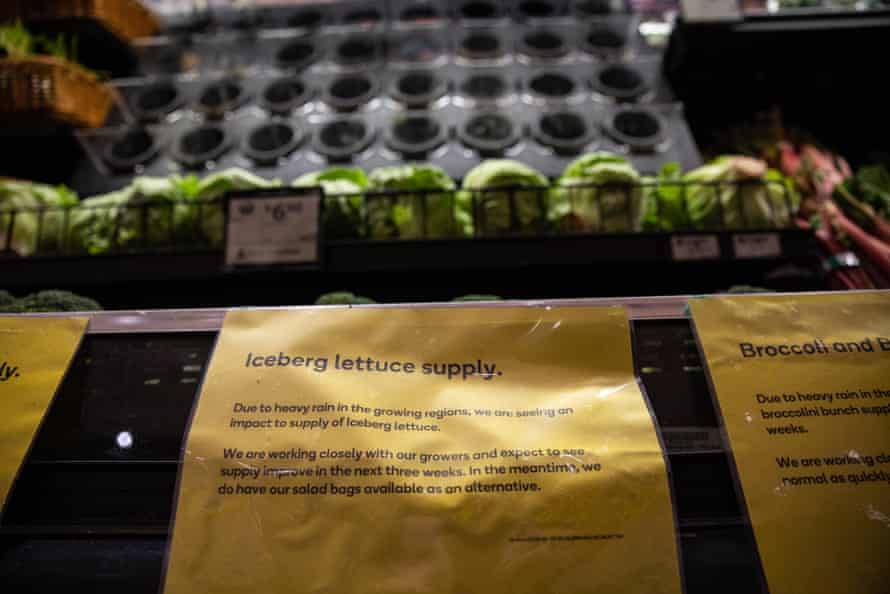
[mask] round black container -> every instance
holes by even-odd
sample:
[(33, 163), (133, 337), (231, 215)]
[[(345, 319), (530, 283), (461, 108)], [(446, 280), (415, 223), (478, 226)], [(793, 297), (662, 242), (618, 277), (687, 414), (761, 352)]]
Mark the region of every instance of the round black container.
[(334, 59), (340, 66), (353, 67), (371, 64), (379, 60), (381, 51), (379, 40), (375, 37), (368, 35), (352, 35), (342, 40), (336, 47)]
[(185, 166), (194, 168), (199, 167), (210, 161), (216, 160), (222, 156), (229, 150), (231, 143), (229, 135), (223, 127), (215, 124), (204, 124), (188, 130), (178, 137), (174, 145), (173, 151), (175, 158)]
[(232, 80), (222, 80), (205, 85), (199, 93), (196, 109), (211, 118), (219, 118), (236, 109), (248, 101), (248, 94), (239, 82)]
[(482, 60), (495, 60), (504, 56), (505, 50), (501, 39), (493, 32), (485, 30), (470, 31), (471, 32), (461, 39), (458, 50), (459, 54), (466, 59), (475, 61)]
[(435, 34), (428, 31), (418, 31), (407, 33), (399, 34), (391, 38), (389, 46), (389, 57), (393, 62), (422, 63), (431, 63), (444, 54), (445, 50), (443, 43)]
[(543, 145), (548, 147), (561, 154), (575, 154), (581, 151), (593, 139), (593, 130), (580, 114), (572, 111), (558, 111), (541, 115), (533, 126), (533, 135)]
[(458, 16), (464, 19), (471, 20), (478, 20), (495, 19), (500, 18), (503, 14), (499, 5), (497, 2), (482, 0), (469, 0), (462, 3), (458, 9)]
[(422, 107), (433, 103), (445, 94), (447, 86), (444, 80), (432, 71), (419, 70), (406, 72), (398, 76), (393, 82), (390, 89), (390, 94), (393, 99), (409, 107)]
[(110, 144), (106, 146), (103, 152), (103, 160), (113, 169), (120, 172), (131, 171), (139, 165), (145, 164), (155, 157), (159, 150), (158, 141), (146, 130), (137, 128), (129, 130), (116, 139)]
[(509, 93), (510, 89), (509, 84), (505, 78), (499, 74), (491, 73), (480, 73), (471, 75), (462, 82), (460, 86), (460, 92), (467, 97), (476, 101), (485, 102), (495, 102), (503, 98)]
[(523, 0), (518, 3), (516, 7), (517, 14), (520, 18), (527, 19), (534, 19), (551, 18), (558, 15), (558, 11), (557, 7), (554, 3), (544, 0)]
[(556, 32), (544, 29), (539, 29), (526, 32), (519, 40), (518, 45), (519, 52), (531, 58), (551, 60), (561, 58), (567, 55), (569, 51), (569, 47), (567, 42), (563, 36)]
[(648, 91), (648, 86), (644, 77), (638, 70), (630, 66), (619, 64), (610, 64), (597, 71), (591, 83), (594, 90), (600, 94), (621, 101), (631, 101), (639, 98)]
[(621, 53), (625, 49), (627, 42), (626, 35), (621, 31), (615, 28), (605, 25), (596, 25), (588, 30), (583, 36), (581, 46), (586, 52), (594, 55), (611, 57)]
[(425, 3), (417, 3), (405, 7), (399, 15), (399, 20), (406, 22), (412, 22), (414, 23), (437, 20), (440, 16), (439, 11), (434, 5)]
[(281, 158), (293, 152), (299, 145), (302, 139), (302, 134), (298, 129), (286, 122), (273, 120), (259, 125), (249, 131), (244, 141), (243, 150), (244, 154), (259, 164), (264, 165), (270, 165), (276, 163)]
[(595, 17), (610, 14), (612, 11), (610, 0), (577, 0), (574, 4), (574, 9), (576, 14), (581, 17)]
[(277, 67), (284, 70), (290, 70), (295, 71), (304, 69), (316, 61), (318, 57), (318, 49), (311, 39), (298, 39), (289, 42), (281, 46), (276, 53), (275, 60)]
[(651, 110), (640, 107), (626, 107), (616, 111), (605, 124), (605, 131), (616, 141), (629, 146), (632, 150), (640, 152), (647, 152), (655, 150), (665, 140), (666, 126), (662, 118)]
[(366, 104), (379, 94), (378, 84), (371, 76), (361, 73), (354, 73), (339, 76), (331, 80), (325, 89), (323, 95), (324, 102), (338, 111), (352, 111)]
[(367, 148), (374, 140), (374, 131), (367, 123), (357, 118), (339, 118), (327, 122), (321, 126), (314, 138), (313, 146), (316, 151), (333, 161), (347, 161)]
[(182, 105), (182, 97), (176, 85), (168, 81), (152, 83), (138, 90), (131, 102), (131, 108), (138, 119), (154, 121), (162, 118)]
[(577, 90), (577, 85), (573, 79), (567, 75), (559, 72), (542, 72), (535, 75), (528, 80), (527, 88), (530, 93), (544, 100), (564, 100), (574, 94)]
[(320, 27), (323, 21), (323, 14), (318, 10), (314, 8), (308, 8), (304, 9), (299, 9), (292, 13), (287, 20), (288, 27), (306, 29), (314, 29)]
[(380, 11), (372, 7), (355, 8), (343, 14), (342, 23), (346, 25), (365, 26), (373, 26), (378, 24), (382, 21), (383, 17)]
[(427, 114), (409, 114), (394, 119), (389, 125), (386, 132), (385, 141), (390, 148), (408, 157), (415, 158), (422, 158), (446, 142), (446, 129), (437, 119)]
[(497, 112), (481, 112), (470, 117), (462, 123), (458, 129), (458, 135), (463, 143), (477, 151), (483, 156), (501, 156), (505, 151), (518, 142), (520, 135), (518, 126), (505, 114)]
[(261, 105), (271, 112), (279, 115), (288, 114), (307, 103), (311, 97), (312, 93), (310, 89), (301, 78), (294, 76), (277, 79), (266, 85), (261, 94)]

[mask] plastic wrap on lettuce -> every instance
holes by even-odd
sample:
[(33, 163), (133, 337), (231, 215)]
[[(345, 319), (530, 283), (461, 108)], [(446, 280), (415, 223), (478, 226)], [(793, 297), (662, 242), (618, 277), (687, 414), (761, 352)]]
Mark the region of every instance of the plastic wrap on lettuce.
[(21, 256), (29, 256), (37, 252), (42, 253), (56, 252), (63, 248), (65, 240), (66, 218), (70, 213), (70, 209), (78, 203), (78, 197), (73, 191), (62, 186), (57, 187), (15, 180), (0, 180), (0, 250), (8, 249)]
[(119, 249), (125, 250), (140, 247), (152, 247), (175, 243), (188, 228), (191, 218), (189, 206), (183, 202), (178, 187), (179, 177), (173, 176), (168, 178), (148, 177), (136, 177), (130, 185), (117, 191), (83, 200), (71, 213), (71, 244), (74, 248), (92, 254), (103, 254)]
[[(538, 231), (547, 223), (549, 183), (547, 178), (539, 172), (517, 161), (506, 159), (493, 159), (485, 161), (465, 174), (461, 191), (458, 196), (458, 209), (465, 233), (472, 234), (474, 222), (481, 234), (494, 234), (512, 231)], [(526, 188), (530, 190), (492, 191), (500, 188)], [(515, 214), (515, 222), (510, 214)]]
[[(463, 230), (456, 215), (455, 183), (440, 167), (432, 165), (402, 165), (375, 169), (370, 173), (368, 189), (372, 194), (367, 199), (370, 233), (373, 238), (401, 238), (406, 239), (451, 237), (463, 234)], [(376, 192), (386, 192), (392, 194), (372, 195)]]
[(745, 157), (727, 157), (719, 158), (684, 175), (686, 202), (692, 227), (699, 229), (754, 229), (783, 227), (789, 225), (799, 202), (797, 195), (790, 180), (786, 180), (779, 172), (767, 169), (763, 162)]
[(321, 186), (325, 194), (323, 214), (323, 222), (325, 237), (329, 239), (344, 239), (361, 237), (363, 233), (363, 215), (364, 201), (363, 194), (368, 185), (367, 177), (361, 169), (348, 167), (333, 167), (305, 174), (295, 180), (292, 185), (296, 187), (308, 187)]
[(592, 231), (615, 232), (638, 231), (642, 225), (643, 205), (642, 178), (625, 158), (607, 152), (597, 152), (581, 156), (568, 165), (551, 191), (549, 217), (562, 231)]
[(643, 178), (644, 206), (643, 229), (647, 231), (671, 231), (689, 228), (690, 224), (684, 198), (684, 188), (682, 184), (682, 170), (678, 163), (673, 162), (663, 165), (657, 176)]
[(276, 188), (281, 186), (280, 180), (267, 180), (242, 169), (230, 168), (198, 180), (192, 176), (178, 179), (178, 191), (186, 200), (194, 203), (189, 210), (192, 219), (187, 226), (199, 235), (194, 238), (197, 243), (217, 246), (221, 244), (223, 239), (225, 219), (224, 209), (226, 205), (219, 199), (228, 192), (235, 191)]

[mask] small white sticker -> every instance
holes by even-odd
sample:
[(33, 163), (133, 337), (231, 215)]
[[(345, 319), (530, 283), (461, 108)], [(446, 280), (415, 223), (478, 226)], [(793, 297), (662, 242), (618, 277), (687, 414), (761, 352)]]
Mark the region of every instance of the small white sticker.
[(684, 18), (687, 22), (708, 22), (737, 20), (741, 20), (741, 12), (738, 0), (681, 0), (682, 10)]
[(716, 235), (690, 235), (686, 236), (673, 236), (671, 239), (671, 250), (673, 260), (678, 261), (701, 260), (719, 259), (720, 255), (720, 247), (718, 239)]
[(707, 427), (664, 427), (662, 431), (662, 438), (669, 451), (723, 450), (724, 446), (722, 437), (719, 429)]
[(780, 236), (776, 233), (752, 233), (750, 234), (737, 234), (733, 236), (733, 245), (735, 257), (740, 259), (771, 258), (781, 256), (782, 252)]
[(226, 265), (233, 266), (269, 265), (276, 264), (304, 264), (315, 263), (319, 261), (318, 232), (321, 196), (318, 189), (307, 193), (277, 196), (250, 196), (230, 198), (229, 203), (226, 249)]

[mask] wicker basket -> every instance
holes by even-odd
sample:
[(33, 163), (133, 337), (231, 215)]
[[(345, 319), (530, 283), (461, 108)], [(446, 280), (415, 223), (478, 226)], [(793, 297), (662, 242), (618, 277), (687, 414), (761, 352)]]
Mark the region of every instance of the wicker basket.
[(155, 16), (137, 0), (0, 0), (0, 21), (10, 21), (18, 18), (24, 21), (33, 21), (78, 18), (95, 20), (118, 37), (128, 42), (140, 37), (153, 36), (159, 29), (159, 24)]
[(57, 58), (45, 56), (33, 56), (23, 59), (0, 59), (0, 115), (4, 118), (40, 115), (56, 119), (62, 122), (80, 127), (101, 127), (106, 120), (113, 103), (115, 91), (87, 71)]

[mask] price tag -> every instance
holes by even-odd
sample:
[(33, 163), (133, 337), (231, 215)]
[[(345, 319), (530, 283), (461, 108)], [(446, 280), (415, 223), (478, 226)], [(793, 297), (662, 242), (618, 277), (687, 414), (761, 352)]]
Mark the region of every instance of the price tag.
[(752, 233), (750, 234), (738, 234), (733, 236), (733, 246), (735, 258), (742, 259), (771, 258), (781, 256), (782, 252), (780, 236), (776, 233)]
[(713, 22), (741, 20), (741, 12), (738, 0), (681, 0), (683, 15), (684, 19), (688, 22)]
[(320, 258), (319, 235), (322, 192), (319, 188), (294, 189), (285, 192), (234, 194), (229, 197), (227, 214), (225, 262), (228, 266), (239, 267), (284, 264), (317, 264)]
[(675, 236), (671, 238), (671, 247), (672, 259), (676, 261), (689, 261), (719, 259), (720, 255), (720, 248), (719, 241), (716, 235), (690, 235), (686, 236)]

